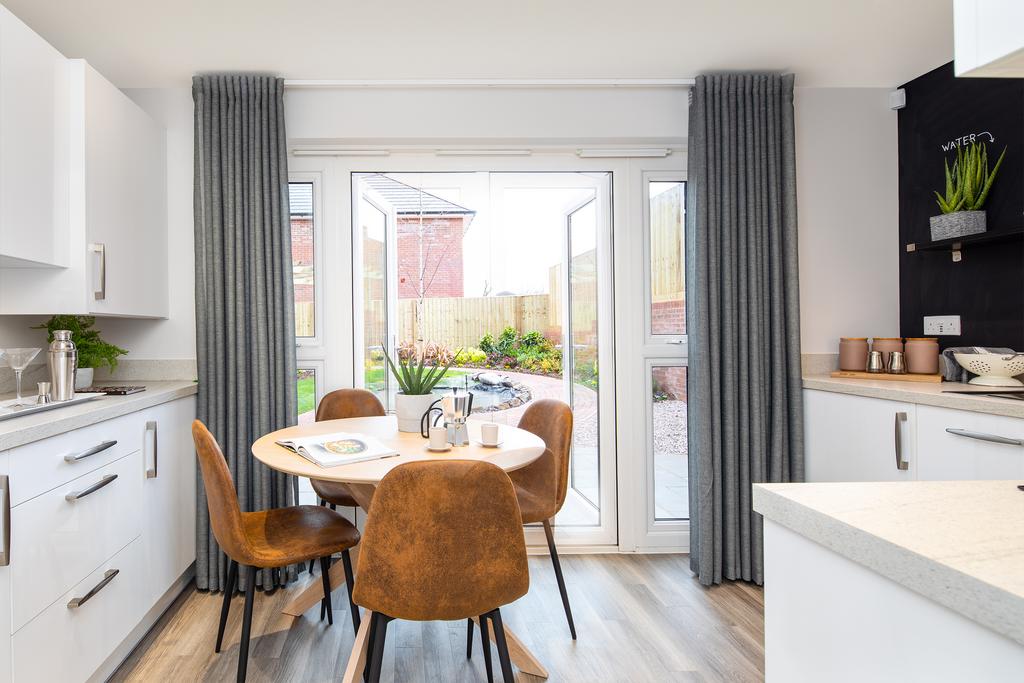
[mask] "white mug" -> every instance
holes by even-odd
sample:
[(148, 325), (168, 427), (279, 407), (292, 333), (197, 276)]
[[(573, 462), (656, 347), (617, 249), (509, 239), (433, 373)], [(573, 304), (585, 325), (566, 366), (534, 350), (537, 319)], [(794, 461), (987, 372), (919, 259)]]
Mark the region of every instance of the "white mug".
[(447, 435), (447, 429), (444, 427), (438, 427), (436, 426), (429, 429), (429, 448), (436, 450), (442, 450), (448, 448)]
[(484, 445), (492, 446), (497, 444), (499, 441), (499, 425), (495, 423), (483, 423), (481, 426), (481, 440)]

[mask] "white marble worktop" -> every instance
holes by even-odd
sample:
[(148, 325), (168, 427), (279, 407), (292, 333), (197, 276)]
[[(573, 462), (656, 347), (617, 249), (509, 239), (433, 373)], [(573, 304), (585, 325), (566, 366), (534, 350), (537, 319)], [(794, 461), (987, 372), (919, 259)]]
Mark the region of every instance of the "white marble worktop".
[(767, 518), (799, 534), (1017, 642), (1024, 645), (1024, 492), (1016, 487), (1024, 481), (963, 481), (955, 482), (893, 482), (756, 484), (753, 493), (753, 508)]
[[(808, 389), (912, 403), (991, 414), (1024, 419), (1024, 401), (1016, 399), (977, 395), (992, 389), (957, 383), (907, 382), (862, 379), (834, 378), (827, 375), (808, 375), (803, 377), (803, 388)], [(976, 394), (943, 392), (944, 388), (968, 389)]]
[(146, 391), (125, 396), (104, 396), (85, 402), (0, 421), (0, 451), (2, 451), (157, 405), (197, 393), (197, 382), (189, 380), (171, 381), (113, 382), (109, 384), (136, 384), (146, 386)]

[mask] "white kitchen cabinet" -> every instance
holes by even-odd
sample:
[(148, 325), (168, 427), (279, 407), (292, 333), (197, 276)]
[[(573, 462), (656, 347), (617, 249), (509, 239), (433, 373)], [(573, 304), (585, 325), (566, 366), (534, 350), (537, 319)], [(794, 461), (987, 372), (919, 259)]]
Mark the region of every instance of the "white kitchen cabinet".
[(42, 315), (60, 313), (159, 318), (168, 315), (166, 175), (166, 131), (125, 95), (83, 60), (65, 60), (68, 80), (67, 154), (68, 182), (62, 198), (66, 202), (67, 229), (60, 243), (68, 254), (62, 268), (6, 267), (0, 261), (0, 314)]
[(144, 424), (144, 473), (143, 494), (144, 536), (149, 540), (144, 545), (147, 605), (155, 603), (195, 560), (196, 459), (191, 433), (191, 423), (195, 416), (195, 398), (186, 398), (160, 405), (142, 412), (140, 423)]
[[(0, 452), (0, 482), (9, 486), (0, 486), (0, 516), (10, 527), (9, 543), (2, 547), (11, 564), (0, 567), (0, 683), (46, 681), (73, 683), (105, 679), (186, 585), (195, 556), (195, 456), (189, 427), (195, 414), (195, 397), (186, 396)], [(11, 495), (23, 482), (26, 494)]]
[(940, 481), (946, 480), (1024, 479), (1024, 420), (1008, 417), (926, 406), (918, 406), (918, 446), (919, 458), (918, 479)]
[(955, 71), (957, 76), (986, 77), (1024, 77), (1024, 3), (1019, 0), (954, 0), (954, 41)]
[(808, 482), (872, 481), (899, 481), (916, 479), (917, 462), (914, 429), (916, 406), (912, 404), (820, 391), (804, 390), (805, 477)]
[(69, 116), (68, 64), (62, 55), (5, 8), (0, 5), (0, 266), (9, 267), (63, 266), (67, 264), (68, 254), (66, 235), (68, 228)]

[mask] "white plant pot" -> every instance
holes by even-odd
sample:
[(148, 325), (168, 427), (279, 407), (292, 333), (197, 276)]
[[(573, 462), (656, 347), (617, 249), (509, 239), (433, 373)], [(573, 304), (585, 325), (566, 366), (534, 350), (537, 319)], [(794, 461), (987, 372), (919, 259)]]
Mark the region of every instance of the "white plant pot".
[(396, 396), (396, 413), (399, 431), (421, 433), (421, 418), (431, 405), (438, 398), (435, 394), (415, 395), (407, 395), (399, 392)]
[(94, 372), (94, 368), (86, 368), (78, 367), (75, 372), (75, 379), (74, 386), (76, 390), (79, 390), (93, 386)]

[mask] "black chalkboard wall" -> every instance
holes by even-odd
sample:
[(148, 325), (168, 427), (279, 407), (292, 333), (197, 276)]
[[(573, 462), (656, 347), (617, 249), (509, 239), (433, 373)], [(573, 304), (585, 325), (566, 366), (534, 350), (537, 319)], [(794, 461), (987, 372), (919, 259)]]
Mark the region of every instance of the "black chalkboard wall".
[(940, 347), (967, 345), (1002, 346), (1024, 351), (1024, 240), (1021, 236), (974, 245), (964, 244), (961, 262), (953, 262), (950, 250), (906, 252), (905, 244), (930, 242), (929, 217), (940, 213), (932, 191), (944, 189), (943, 155), (955, 156), (955, 142), (975, 133), (976, 139), (987, 141), (991, 166), (1005, 145), (1007, 154), (985, 206), (989, 234), (1019, 232), (1024, 228), (1024, 79), (955, 78), (952, 62), (905, 84), (907, 106), (898, 112), (900, 275), (900, 324), (902, 336), (923, 336), (923, 315), (961, 315), (961, 336), (940, 336)]

